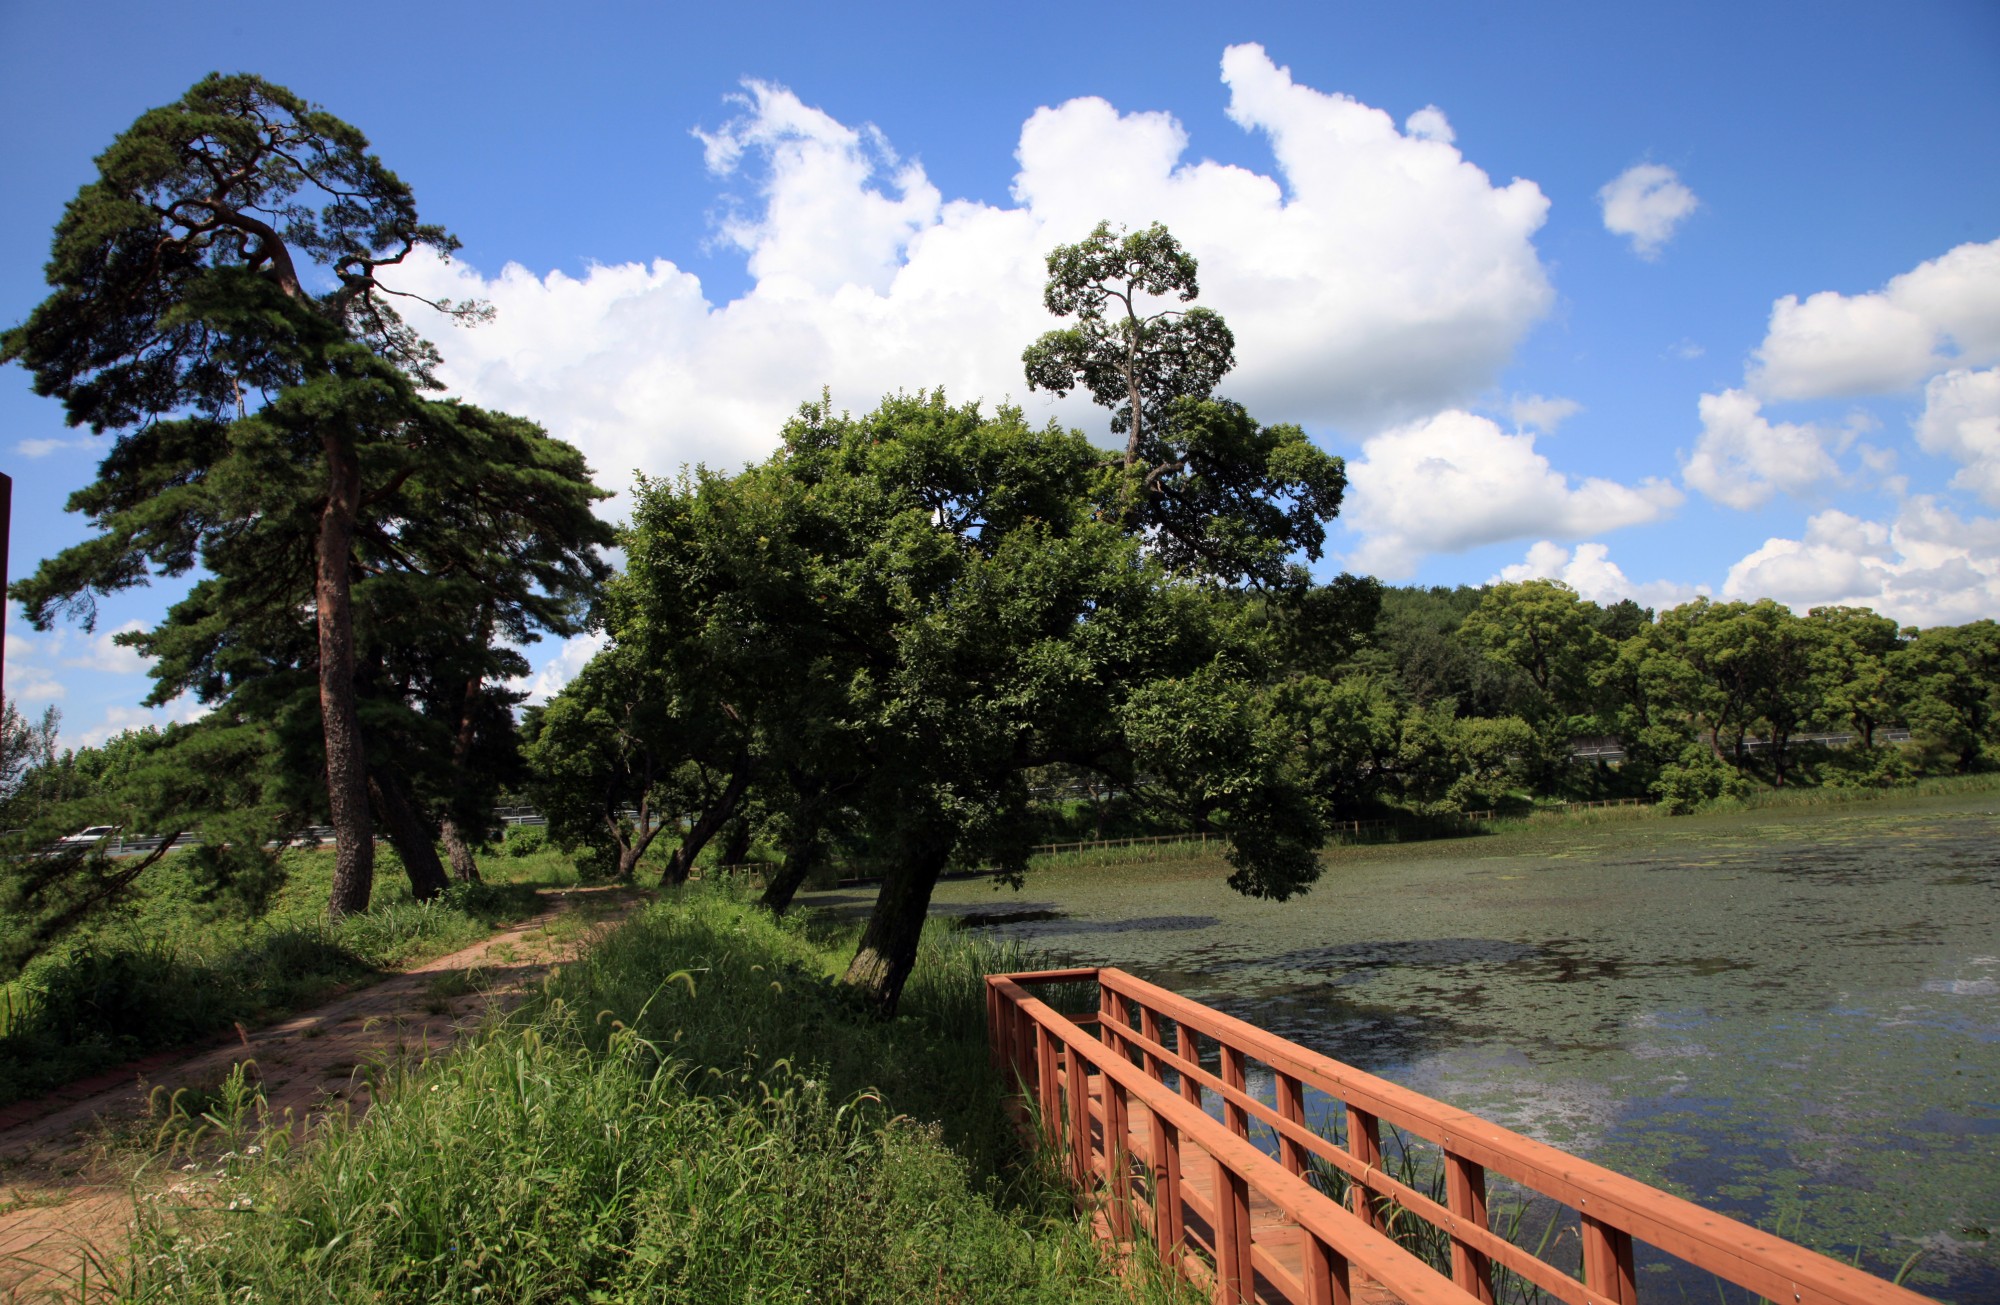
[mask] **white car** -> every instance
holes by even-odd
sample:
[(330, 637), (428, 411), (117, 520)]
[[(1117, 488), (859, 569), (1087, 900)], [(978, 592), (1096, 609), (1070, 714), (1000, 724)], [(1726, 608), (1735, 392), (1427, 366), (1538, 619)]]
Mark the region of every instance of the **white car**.
[(93, 846), (116, 835), (120, 827), (114, 826), (90, 826), (73, 835), (66, 836), (59, 840), (59, 845), (64, 847)]

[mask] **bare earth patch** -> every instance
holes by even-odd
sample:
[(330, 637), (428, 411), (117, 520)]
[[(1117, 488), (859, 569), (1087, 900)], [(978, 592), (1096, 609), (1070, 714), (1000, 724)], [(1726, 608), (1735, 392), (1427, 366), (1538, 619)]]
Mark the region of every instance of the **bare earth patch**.
[(545, 910), (461, 952), (439, 958), (262, 1029), (242, 1030), (223, 1047), (151, 1056), (138, 1065), (7, 1113), (21, 1122), (0, 1122), (0, 1301), (76, 1300), (95, 1295), (125, 1242), (132, 1212), (131, 1153), (155, 1129), (162, 1104), (178, 1091), (205, 1097), (238, 1065), (248, 1062), (275, 1119), (290, 1115), (301, 1133), (328, 1113), (366, 1110), (374, 1065), (439, 1055), (493, 1012), (512, 1008), (539, 984), (551, 966), (573, 955), (598, 927), (635, 905), (641, 895), (625, 888), (573, 888), (544, 892)]

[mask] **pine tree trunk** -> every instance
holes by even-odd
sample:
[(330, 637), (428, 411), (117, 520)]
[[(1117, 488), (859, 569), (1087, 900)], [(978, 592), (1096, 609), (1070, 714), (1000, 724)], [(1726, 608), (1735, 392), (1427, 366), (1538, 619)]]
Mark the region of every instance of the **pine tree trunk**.
[(885, 878), (871, 917), (842, 983), (860, 990), (868, 1004), (884, 1019), (893, 1016), (914, 964), (931, 896), (937, 881), (949, 859), (953, 841), (949, 834), (931, 838), (898, 860)]
[(481, 877), (474, 854), (455, 821), (449, 814), (440, 820), (440, 837), (446, 849), (455, 877), (464, 882), (481, 882)]
[[(468, 678), (461, 710), (461, 716), (453, 748), (453, 768), (454, 780), (462, 792), (465, 783), (465, 773), (475, 736), (475, 713), (483, 683), (483, 676), (475, 675)], [(440, 822), (440, 834), (456, 877), (464, 882), (479, 882), (481, 878), (474, 855), (452, 816), (448, 814)], [(482, 647), (490, 643), (493, 618), (491, 608), (482, 610), (478, 640)]]
[(430, 836), (428, 827), (411, 805), (399, 781), (393, 776), (370, 776), (370, 791), (381, 814), (384, 833), (404, 864), (415, 900), (428, 901), (442, 894), (450, 884)]
[(349, 573), (354, 525), (361, 494), (359, 461), (351, 442), (340, 433), (325, 436), (329, 483), (317, 544), (315, 588), (319, 663), (319, 687), (327, 770), (329, 811), (336, 842), (334, 875), (327, 912), (331, 919), (367, 910), (371, 897), (374, 864), (367, 772), (356, 703), (353, 625)]

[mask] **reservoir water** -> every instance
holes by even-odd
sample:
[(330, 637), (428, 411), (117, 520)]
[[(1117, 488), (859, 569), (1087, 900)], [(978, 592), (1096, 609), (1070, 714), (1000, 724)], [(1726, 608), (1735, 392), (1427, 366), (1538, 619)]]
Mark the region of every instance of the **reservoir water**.
[(1908, 1285), (1951, 1301), (2000, 1301), (2000, 1259), (1990, 1235), (2000, 1217), (2000, 793), (1684, 819), (1646, 819), (1399, 847), (1336, 850), (1312, 893), (1285, 904), (1247, 900), (1227, 890), (1215, 859), (1032, 871), (1021, 892), (971, 880), (940, 885), (937, 906), (1061, 963), (1116, 965), (1358, 1066), (1816, 1248), (1889, 1276), (1920, 1248)]

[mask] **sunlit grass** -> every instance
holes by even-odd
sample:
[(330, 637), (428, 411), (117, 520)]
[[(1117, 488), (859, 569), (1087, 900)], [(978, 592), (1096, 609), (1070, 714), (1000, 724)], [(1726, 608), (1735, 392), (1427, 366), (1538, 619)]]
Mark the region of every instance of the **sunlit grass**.
[(384, 1298), (501, 1301), (1097, 1301), (1180, 1298), (1172, 1282), (1121, 1280), (1047, 1170), (1023, 1162), (985, 1053), (982, 974), (1024, 959), (948, 929), (930, 932), (898, 1020), (881, 1022), (827, 978), (851, 943), (793, 920), (778, 923), (721, 887), (693, 886), (618, 927), (553, 976), (538, 999), (443, 1062), (386, 1070), (364, 1122), (334, 1121), (298, 1146), (269, 1146), (252, 1158), (245, 1128), (207, 1145), (237, 1152), (177, 1199), (144, 1202), (127, 1287), (133, 1299), (379, 1300)]

